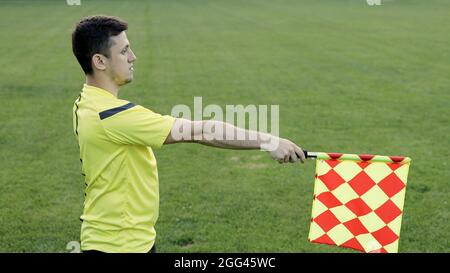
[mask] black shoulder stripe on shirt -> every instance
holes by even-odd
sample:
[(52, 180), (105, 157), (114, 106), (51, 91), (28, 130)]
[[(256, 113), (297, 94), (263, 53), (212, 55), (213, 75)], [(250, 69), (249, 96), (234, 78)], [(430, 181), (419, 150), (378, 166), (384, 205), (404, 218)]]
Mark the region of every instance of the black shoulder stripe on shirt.
[(99, 113), (100, 119), (102, 120), (109, 117), (114, 115), (118, 113), (131, 108), (137, 105), (134, 105), (136, 104), (129, 102), (131, 103), (126, 104), (122, 106), (106, 110)]

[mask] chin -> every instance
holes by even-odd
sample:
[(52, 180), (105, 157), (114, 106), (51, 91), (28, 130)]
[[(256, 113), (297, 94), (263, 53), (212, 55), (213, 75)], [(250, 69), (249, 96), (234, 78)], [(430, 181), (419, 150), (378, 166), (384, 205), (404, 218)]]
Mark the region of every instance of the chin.
[(121, 83), (117, 85), (122, 86), (132, 82), (133, 78), (126, 78), (128, 79), (124, 79), (124, 80), (120, 82)]

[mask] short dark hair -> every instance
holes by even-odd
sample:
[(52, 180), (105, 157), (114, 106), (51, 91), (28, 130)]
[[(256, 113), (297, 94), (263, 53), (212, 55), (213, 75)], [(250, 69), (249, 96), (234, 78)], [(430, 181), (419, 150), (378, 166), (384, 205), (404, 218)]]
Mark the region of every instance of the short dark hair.
[(93, 74), (93, 69), (91, 63), (92, 56), (99, 53), (109, 58), (110, 54), (110, 47), (113, 45), (110, 39), (111, 36), (115, 36), (128, 29), (128, 24), (121, 19), (113, 16), (96, 15), (83, 18), (80, 22), (78, 22), (72, 34), (72, 49), (74, 54), (82, 68), (85, 74)]

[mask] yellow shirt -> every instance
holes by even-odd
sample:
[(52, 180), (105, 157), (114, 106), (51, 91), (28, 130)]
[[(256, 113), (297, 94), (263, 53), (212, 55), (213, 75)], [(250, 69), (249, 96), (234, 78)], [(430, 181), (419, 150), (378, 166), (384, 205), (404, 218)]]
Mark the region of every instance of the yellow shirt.
[(154, 244), (156, 233), (154, 227), (158, 217), (159, 205), (159, 187), (156, 161), (152, 149), (161, 147), (169, 133), (175, 119), (169, 116), (163, 116), (141, 106), (117, 98), (105, 90), (85, 84), (79, 97), (75, 102), (73, 109), (73, 121), (74, 131), (79, 143), (83, 174), (85, 178), (85, 198), (81, 229), (81, 250), (97, 250), (105, 252), (148, 252)]

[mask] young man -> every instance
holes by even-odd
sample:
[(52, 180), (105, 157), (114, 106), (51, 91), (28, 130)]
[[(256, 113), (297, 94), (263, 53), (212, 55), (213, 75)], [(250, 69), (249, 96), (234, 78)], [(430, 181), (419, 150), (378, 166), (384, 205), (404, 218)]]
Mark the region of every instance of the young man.
[[(72, 42), (73, 52), (86, 76), (86, 81), (82, 90), (73, 107), (73, 125), (80, 149), (80, 158), (86, 186), (84, 208), (81, 218), (81, 247), (83, 251), (118, 252), (150, 252), (155, 242), (156, 233), (154, 227), (158, 217), (159, 205), (159, 186), (156, 162), (152, 149), (167, 144), (186, 142), (193, 142), (210, 146), (231, 149), (261, 149), (266, 145), (277, 143), (268, 150), (273, 158), (281, 163), (304, 161), (305, 157), (303, 151), (291, 141), (267, 134), (238, 128), (230, 124), (217, 121), (195, 121), (157, 114), (146, 108), (118, 98), (119, 88), (133, 80), (134, 63), (136, 59), (126, 35), (127, 23), (116, 17), (102, 16), (92, 16), (81, 19), (72, 34)], [(229, 135), (238, 133), (246, 134), (245, 140), (230, 139)], [(210, 128), (220, 128), (224, 130), (202, 130), (207, 122)], [(188, 137), (179, 138), (179, 133), (187, 130)]]

